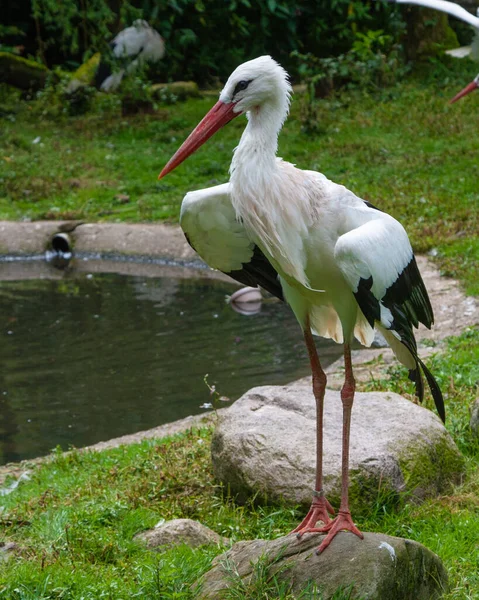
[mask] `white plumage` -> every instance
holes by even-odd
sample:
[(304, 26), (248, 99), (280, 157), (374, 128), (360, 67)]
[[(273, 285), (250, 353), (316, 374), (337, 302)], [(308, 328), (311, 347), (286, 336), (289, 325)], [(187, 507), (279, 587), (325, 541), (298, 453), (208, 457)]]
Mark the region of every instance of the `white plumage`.
[(104, 91), (112, 91), (118, 88), (125, 73), (130, 73), (146, 62), (157, 62), (163, 58), (165, 50), (164, 42), (161, 36), (144, 20), (138, 19), (129, 27), (121, 31), (111, 42), (112, 54), (121, 67), (113, 73), (106, 76), (100, 84), (100, 89)]
[(393, 2), (397, 4), (411, 4), (437, 10), (449, 14), (454, 17), (467, 23), (477, 30), (479, 27), (479, 16), (476, 16), (470, 13), (457, 3), (445, 0), (386, 0), (389, 2)]
[[(386, 0), (389, 2), (399, 4), (411, 4), (435, 10), (446, 13), (472, 26), (475, 33), (475, 37), (471, 46), (454, 49), (445, 52), (457, 58), (463, 58), (469, 56), (478, 63), (479, 61), (479, 7), (477, 10), (477, 15), (473, 15), (461, 6), (454, 2), (443, 0)], [(473, 81), (454, 97), (451, 102), (457, 101), (462, 97), (479, 87), (479, 73)]]
[[(371, 345), (375, 326), (383, 332), (399, 360), (409, 369), (419, 397), (423, 396), (421, 368), (425, 374), (440, 414), (444, 418), (443, 399), (437, 383), (418, 357), (412, 327), (421, 322), (430, 327), (433, 321), (432, 310), (405, 230), (395, 219), (365, 202), (343, 186), (333, 183), (320, 173), (302, 170), (276, 157), (278, 135), (288, 113), (291, 89), (286, 72), (267, 55), (239, 66), (228, 79), (218, 101), (162, 171), (160, 178), (175, 168), (221, 127), (236, 116), (245, 112), (248, 122), (232, 160), (229, 183), (187, 194), (182, 204), (181, 225), (190, 243), (207, 263), (247, 285), (259, 285), (289, 303), (303, 330), (312, 365), (314, 390), (318, 412), (318, 461), (315, 496), (310, 512), (296, 531), (300, 534), (317, 530), (316, 521), (323, 520), (329, 533), (318, 550), (323, 551), (340, 528), (361, 535), (351, 520), (348, 506), (347, 489), (349, 422), (354, 393), (350, 346), (354, 336), (363, 344)], [(345, 417), (343, 444), (343, 487), (339, 517), (330, 522), (328, 512), (331, 508), (322, 494), (322, 413), (326, 378), (320, 366), (310, 331), (344, 344), (346, 375), (341, 395)]]

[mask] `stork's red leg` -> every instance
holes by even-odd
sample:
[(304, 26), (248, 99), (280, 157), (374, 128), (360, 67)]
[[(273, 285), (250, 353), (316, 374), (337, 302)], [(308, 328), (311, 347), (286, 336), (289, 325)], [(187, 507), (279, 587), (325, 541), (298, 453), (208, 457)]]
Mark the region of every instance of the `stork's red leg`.
[(348, 494), (349, 482), (349, 450), (351, 414), (354, 397), (355, 387), (355, 382), (352, 370), (351, 355), (350, 346), (346, 343), (344, 347), (345, 369), (345, 382), (341, 391), (341, 398), (343, 405), (343, 433), (342, 456), (342, 479), (341, 502), (340, 509), (337, 517), (323, 527), (314, 529), (313, 531), (320, 532), (327, 532), (327, 535), (318, 548), (317, 553), (319, 554), (325, 550), (339, 531), (345, 530), (353, 533), (363, 540), (363, 535), (355, 525), (352, 520), (349, 508)]
[(330, 522), (329, 514), (334, 514), (334, 510), (325, 497), (322, 487), (323, 430), (323, 420), (324, 398), (326, 383), (326, 376), (321, 366), (308, 319), (304, 332), (304, 336), (310, 360), (312, 373), (313, 391), (316, 401), (317, 433), (316, 456), (316, 477), (312, 503), (309, 511), (304, 520), (292, 532), (297, 533), (299, 537), (305, 533), (316, 527), (318, 520), (325, 524)]

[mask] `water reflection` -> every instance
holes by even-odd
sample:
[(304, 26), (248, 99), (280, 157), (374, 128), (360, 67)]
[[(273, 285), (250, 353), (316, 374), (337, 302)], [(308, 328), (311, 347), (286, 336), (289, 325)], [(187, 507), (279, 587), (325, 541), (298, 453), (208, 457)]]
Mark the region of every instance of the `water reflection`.
[[(146, 278), (107, 274), (94, 274), (56, 280), (4, 281), (0, 287), (1, 360), (0, 391), (0, 463), (42, 455), (57, 445), (79, 447), (128, 433), (146, 429), (203, 411), (199, 406), (211, 400), (203, 380), (206, 373), (220, 394), (235, 399), (254, 385), (285, 383), (308, 373), (308, 362), (300, 330), (289, 309), (279, 302), (263, 302), (260, 314), (246, 317), (236, 313), (225, 303), (225, 295), (233, 293), (235, 287), (220, 281), (167, 278)], [(341, 347), (327, 343), (320, 352), (327, 365), (338, 356)]]

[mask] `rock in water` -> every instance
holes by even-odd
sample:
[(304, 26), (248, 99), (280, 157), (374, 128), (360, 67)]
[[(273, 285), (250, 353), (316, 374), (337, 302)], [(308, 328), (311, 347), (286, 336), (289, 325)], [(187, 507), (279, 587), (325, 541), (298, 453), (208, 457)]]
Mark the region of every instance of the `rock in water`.
[[(309, 380), (304, 379), (286, 386), (264, 386), (250, 390), (222, 415), (212, 441), (212, 458), (215, 476), (242, 500), (256, 494), (270, 500), (309, 507), (315, 478), (315, 403)], [(451, 437), (435, 414), (393, 393), (356, 393), (352, 416), (350, 455), (350, 503), (353, 513), (366, 513), (379, 497), (397, 503), (400, 492), (407, 492), (418, 500), (443, 493), (459, 478), (465, 464)], [(327, 390), (325, 400), (324, 433), (324, 488), (333, 506), (339, 504), (341, 464), (342, 408), (339, 392)]]
[(270, 541), (256, 540), (237, 543), (228, 551), (215, 559), (213, 568), (204, 575), (198, 597), (203, 600), (224, 598), (224, 590), (229, 587), (250, 592), (259, 588), (258, 577), (268, 578), (272, 582), (273, 575), (278, 582), (284, 582), (294, 596), (316, 588), (322, 592), (324, 600), (328, 600), (340, 589), (352, 589), (350, 599), (385, 600), (435, 600), (441, 598), (447, 587), (447, 576), (444, 566), (435, 554), (417, 542), (375, 533), (366, 533), (363, 541), (350, 533), (340, 532), (323, 554), (318, 556), (315, 551), (323, 536), (319, 534), (307, 535), (299, 541), (294, 534)]

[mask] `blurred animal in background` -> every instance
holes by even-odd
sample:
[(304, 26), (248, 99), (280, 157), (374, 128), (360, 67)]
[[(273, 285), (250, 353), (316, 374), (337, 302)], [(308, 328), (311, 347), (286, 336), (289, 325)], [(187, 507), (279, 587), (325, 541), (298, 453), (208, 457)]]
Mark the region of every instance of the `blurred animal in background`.
[(110, 44), (111, 55), (107, 57), (103, 56), (95, 76), (95, 85), (98, 89), (108, 92), (116, 90), (119, 86), (125, 73), (131, 73), (147, 62), (154, 63), (162, 59), (165, 52), (164, 39), (144, 20), (138, 19), (134, 23), (117, 34)]
[[(471, 45), (446, 51), (446, 53), (457, 58), (463, 58), (468, 56), (479, 63), (479, 7), (476, 12), (476, 16), (472, 14), (457, 3), (444, 0), (385, 0), (388, 2), (398, 4), (406, 4), (415, 5), (444, 12), (472, 26), (476, 35)], [(479, 88), (479, 73), (475, 79), (456, 95), (451, 101), (451, 103), (456, 101), (473, 91)]]

